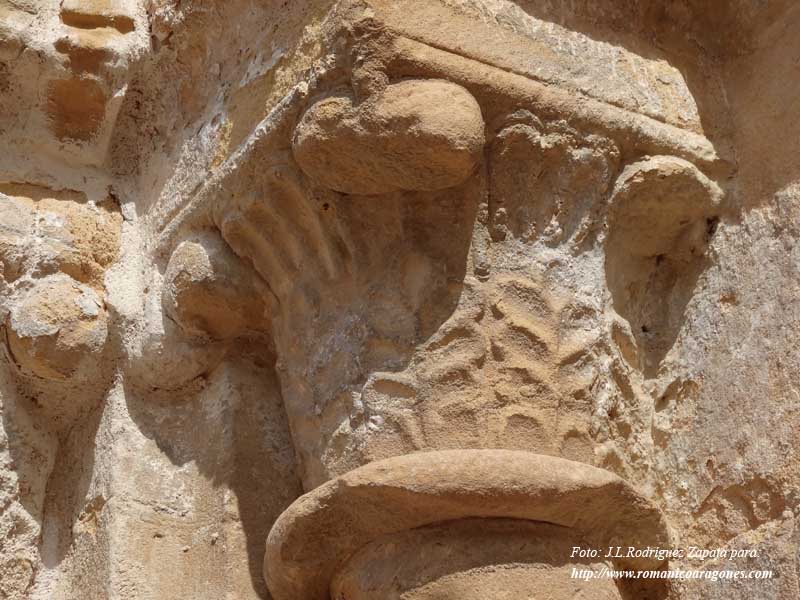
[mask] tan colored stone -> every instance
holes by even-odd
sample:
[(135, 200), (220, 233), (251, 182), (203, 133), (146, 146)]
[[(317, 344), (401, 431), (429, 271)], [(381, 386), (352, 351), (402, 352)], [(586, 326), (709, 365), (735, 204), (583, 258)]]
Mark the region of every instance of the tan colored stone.
[(80, 141), (91, 141), (99, 130), (104, 119), (106, 106), (108, 98), (106, 93), (98, 82), (90, 78), (72, 78), (74, 79), (57, 80), (51, 83), (48, 95), (48, 115), (52, 122), (52, 130), (57, 137), (64, 140), (68, 139)]
[(122, 34), (130, 33), (134, 29), (135, 25), (131, 15), (127, 13), (133, 3), (128, 0), (62, 0), (60, 18), (66, 25), (83, 29), (95, 29), (103, 27), (112, 27)]
[(102, 288), (105, 271), (119, 255), (121, 215), (112, 198), (105, 198), (95, 203), (89, 203), (85, 194), (68, 190), (58, 191), (35, 185), (0, 183), (0, 209), (5, 217), (0, 228), (0, 260), (6, 267), (8, 280), (13, 281), (26, 269), (43, 274), (59, 271), (66, 273), (74, 279), (98, 289)]
[[(323, 600), (327, 598), (332, 579), (348, 558), (367, 544), (383, 536), (446, 521), (469, 518), (505, 518), (544, 522), (572, 529), (591, 538), (599, 546), (669, 547), (670, 541), (665, 522), (659, 510), (621, 479), (606, 471), (568, 460), (522, 452), (491, 450), (454, 450), (411, 454), (368, 464), (327, 483), (297, 500), (277, 521), (268, 539), (265, 572), (271, 592), (276, 600)], [(620, 562), (630, 567), (656, 568), (662, 561), (645, 559)]]
[(466, 519), (409, 530), (380, 538), (365, 546), (351, 557), (336, 575), (331, 585), (331, 596), (357, 600), (439, 600), (445, 598), (456, 598), (466, 600), (514, 600), (535, 596), (545, 589), (551, 600), (571, 600), (584, 596), (599, 600), (615, 600), (624, 598), (613, 579), (583, 579), (572, 577), (573, 568), (601, 573), (603, 568), (612, 569), (613, 565), (605, 559), (569, 559), (573, 547), (590, 547), (591, 543), (577, 535), (570, 529), (543, 523), (506, 519)]
[[(536, 596), (673, 600), (800, 597), (797, 561), (798, 468), (800, 289), (800, 122), (797, 115), (800, 8), (792, 0), (535, 1), (531, 0), (0, 0), (0, 379), (0, 596), (15, 600), (136, 598), (270, 600), (263, 571), (292, 600), (310, 588), (317, 597), (506, 600)], [(738, 561), (673, 559), (664, 569), (773, 569), (770, 580), (641, 583), (574, 580), (571, 565), (596, 570), (618, 566), (604, 560), (572, 563), (571, 545), (605, 545), (616, 529), (638, 543), (757, 550), (759, 555)], [(265, 560), (265, 540), (275, 520), (280, 548)], [(482, 453), (505, 457), (465, 464)]]
[(195, 241), (185, 241), (176, 250), (170, 260), (166, 273), (165, 297), (166, 310), (187, 333), (193, 335), (206, 335), (216, 339), (230, 340), (238, 337), (267, 332), (270, 321), (265, 297), (269, 293), (265, 286), (258, 285), (251, 271), (245, 268), (219, 238), (213, 235), (208, 235)]
[(93, 290), (67, 276), (56, 275), (41, 281), (20, 295), (10, 313), (7, 326), (9, 347), (14, 359), (23, 370), (43, 379), (67, 379), (90, 367), (104, 347), (107, 336), (107, 324), (105, 310), (102, 300)]
[(449, 82), (410, 80), (390, 85), (372, 96), (357, 102), (352, 96), (332, 96), (318, 101), (306, 112), (295, 133), (293, 144), (295, 157), (305, 172), (319, 184), (341, 192), (353, 194), (382, 194), (398, 190), (436, 190), (454, 186), (464, 181), (476, 167), (484, 142), (484, 126), (479, 105), (466, 90)]
[(26, 204), (18, 199), (2, 194), (0, 198), (0, 263), (3, 267), (2, 276), (8, 281), (12, 281), (20, 276), (26, 255), (25, 250), (27, 240), (32, 233), (33, 227), (34, 214)]
[(69, 57), (69, 67), (73, 73), (98, 73), (106, 62), (115, 57), (116, 53), (108, 47), (109, 37), (107, 30), (92, 29), (94, 30), (76, 30), (61, 38), (55, 44), (55, 49)]
[(620, 175), (610, 196), (609, 230), (606, 241), (606, 273), (616, 312), (629, 322), (639, 350), (631, 359), (649, 376), (655, 372), (673, 344), (681, 325), (681, 314), (674, 307), (680, 307), (688, 301), (694, 282), (704, 267), (707, 249), (718, 223), (723, 193), (717, 184), (706, 177), (693, 165), (676, 157), (658, 156), (626, 166)]
[(611, 243), (617, 242), (623, 245), (624, 251), (638, 257), (651, 257), (677, 250), (683, 253), (700, 252), (707, 225), (706, 220), (718, 214), (723, 193), (717, 184), (710, 180), (692, 164), (679, 158), (659, 156), (626, 166), (616, 183), (611, 198)]

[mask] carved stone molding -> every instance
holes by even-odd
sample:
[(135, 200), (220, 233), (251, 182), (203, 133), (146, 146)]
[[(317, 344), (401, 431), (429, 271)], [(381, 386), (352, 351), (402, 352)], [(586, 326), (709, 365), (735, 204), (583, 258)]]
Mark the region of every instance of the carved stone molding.
[[(633, 587), (631, 583), (574, 581), (570, 568), (667, 568), (667, 563), (574, 559), (564, 554), (574, 545), (761, 545), (788, 565), (800, 477), (794, 464), (797, 362), (790, 349), (796, 336), (797, 128), (793, 122), (797, 11), (785, 1), (708, 8), (700, 2), (469, 0), (194, 0), (0, 0), (0, 221), (0, 540), (0, 596), (18, 600), (78, 597), (271, 598), (275, 600), (496, 598), (499, 587), (515, 598), (545, 586), (555, 597), (690, 598), (702, 596), (700, 584)], [(758, 590), (791, 599), (792, 576)]]
[[(411, 454), (375, 462), (338, 477), (300, 498), (280, 516), (269, 536), (264, 572), (275, 600), (323, 600), (330, 597), (360, 599), (374, 596), (341, 591), (351, 587), (342, 571), (353, 571), (353, 561), (367, 567), (378, 553), (372, 542), (397, 539), (399, 534), (435, 524), (443, 529), (464, 519), (514, 519), (533, 524), (547, 524), (563, 527), (605, 549), (609, 546), (670, 547), (669, 535), (661, 512), (623, 480), (603, 470), (558, 458), (522, 452), (495, 450), (457, 450)], [(378, 589), (389, 588), (393, 575), (381, 569), (352, 576), (373, 579)], [(657, 568), (663, 561), (655, 559), (619, 560), (620, 568)], [(518, 592), (533, 593), (542, 582), (530, 574), (523, 578), (531, 588), (515, 588)], [(397, 558), (394, 568), (400, 569), (410, 557)], [(413, 545), (401, 547), (400, 552), (416, 552)]]

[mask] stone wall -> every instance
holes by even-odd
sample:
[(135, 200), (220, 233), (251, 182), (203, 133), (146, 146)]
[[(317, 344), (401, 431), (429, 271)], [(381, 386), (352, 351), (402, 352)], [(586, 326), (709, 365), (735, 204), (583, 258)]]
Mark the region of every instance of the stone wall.
[[(557, 598), (800, 598), (798, 559), (800, 392), (799, 230), (800, 7), (791, 2), (447, 0), (0, 0), (0, 231), (0, 599), (363, 599), (521, 598), (545, 587)], [(575, 580), (571, 569), (771, 569), (774, 579), (737, 581)], [(578, 560), (569, 552), (574, 545), (757, 550), (742, 560)]]

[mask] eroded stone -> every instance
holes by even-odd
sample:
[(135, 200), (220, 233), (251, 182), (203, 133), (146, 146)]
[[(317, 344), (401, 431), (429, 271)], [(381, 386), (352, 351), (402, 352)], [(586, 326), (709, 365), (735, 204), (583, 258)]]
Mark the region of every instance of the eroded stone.
[(65, 275), (54, 275), (38, 282), (30, 289), (22, 292), (12, 306), (8, 320), (8, 340), (10, 349), (15, 360), (22, 369), (44, 379), (57, 380), (70, 378), (90, 367), (104, 347), (107, 336), (107, 320), (102, 300), (95, 291)]
[(246, 269), (219, 237), (207, 234), (196, 241), (184, 241), (176, 250), (170, 260), (165, 276), (164, 299), (167, 311), (189, 335), (206, 335), (218, 339), (232, 339), (240, 336), (265, 332), (270, 325), (265, 298), (269, 293), (265, 286), (258, 286), (251, 270)]
[[(798, 120), (790, 118), (800, 97), (798, 15), (792, 2), (661, 2), (537, 2), (509, 0), (313, 0), (248, 2), (145, 0), (0, 0), (0, 181), (0, 207), (0, 319), (4, 341), (0, 364), (0, 597), (28, 598), (267, 598), (263, 542), (277, 517), (305, 490), (307, 494), (276, 521), (280, 550), (266, 559), (271, 581), (287, 599), (305, 600), (304, 594), (426, 599), (549, 595), (674, 600), (765, 597), (796, 600), (797, 424), (798, 246)], [(570, 579), (567, 545), (662, 544), (685, 546), (758, 548), (759, 558), (736, 566), (775, 569), (774, 579), (636, 589)], [(471, 469), (458, 465), (488, 448), (506, 457)], [(584, 530), (629, 532), (624, 540), (592, 539)], [(669, 568), (730, 566), (672, 560)], [(531, 453), (558, 470), (527, 465)], [(442, 449), (452, 457), (441, 467), (432, 457)], [(616, 565), (601, 561), (577, 565), (597, 570)], [(404, 471), (393, 461), (420, 461)]]
[[(516, 600), (520, 598), (534, 597), (544, 589), (552, 600), (570, 600), (584, 596), (599, 600), (618, 600), (624, 598), (613, 579), (601, 579), (602, 568), (613, 569), (611, 561), (603, 559), (569, 559), (574, 547), (591, 548), (591, 543), (572, 530), (548, 524), (508, 519), (465, 519), (420, 528), (382, 537), (367, 545), (351, 557), (336, 575), (331, 586), (331, 596), (357, 600), (438, 600), (444, 598), (457, 598), (461, 600)], [(573, 577), (573, 568), (596, 573), (597, 579)]]
[[(544, 522), (565, 527), (592, 538), (601, 548), (609, 545), (669, 547), (670, 539), (661, 512), (624, 481), (609, 472), (572, 461), (530, 453), (498, 450), (455, 450), (411, 454), (368, 464), (327, 483), (297, 500), (277, 521), (268, 540), (264, 572), (275, 600), (322, 600), (327, 599), (332, 580), (352, 554), (380, 537), (442, 522), (475, 517), (488, 518), (505, 518)], [(630, 560), (621, 562), (631, 567), (656, 568), (663, 560)]]
[(484, 143), (484, 126), (479, 105), (465, 89), (450, 82), (411, 80), (389, 85), (374, 96), (358, 101), (349, 95), (334, 95), (316, 102), (304, 115), (295, 132), (293, 143), (295, 157), (305, 172), (320, 185), (345, 193), (370, 195), (402, 190), (436, 190), (451, 187), (463, 182), (474, 170)]

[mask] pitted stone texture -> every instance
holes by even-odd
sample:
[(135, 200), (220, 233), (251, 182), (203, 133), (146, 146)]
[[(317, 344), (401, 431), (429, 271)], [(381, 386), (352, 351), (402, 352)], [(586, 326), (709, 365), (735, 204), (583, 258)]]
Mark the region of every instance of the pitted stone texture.
[(106, 314), (102, 301), (95, 291), (65, 275), (54, 275), (39, 282), (29, 289), (22, 292), (11, 309), (7, 324), (9, 346), (14, 359), (22, 369), (44, 379), (55, 380), (68, 379), (77, 375), (90, 373), (99, 354), (103, 349), (107, 336)]
[(0, 197), (0, 268), (0, 275), (7, 281), (13, 281), (19, 277), (23, 268), (23, 263), (26, 257), (26, 251), (27, 242), (33, 230), (34, 214), (26, 204), (3, 194)]
[(472, 96), (460, 86), (444, 81), (409, 80), (390, 85), (378, 93), (359, 102), (350, 95), (332, 96), (318, 101), (306, 112), (295, 133), (293, 144), (295, 157), (305, 172), (320, 185), (345, 193), (370, 195), (402, 190), (436, 190), (451, 187), (463, 182), (474, 171), (484, 143), (484, 126), (480, 107)]
[(95, 203), (88, 202), (85, 194), (72, 191), (57, 191), (33, 185), (0, 183), (0, 264), (5, 281), (12, 282), (25, 274), (39, 276), (60, 272), (66, 273), (76, 280), (98, 289), (102, 288), (105, 271), (118, 256), (120, 241), (121, 214), (110, 198)]

